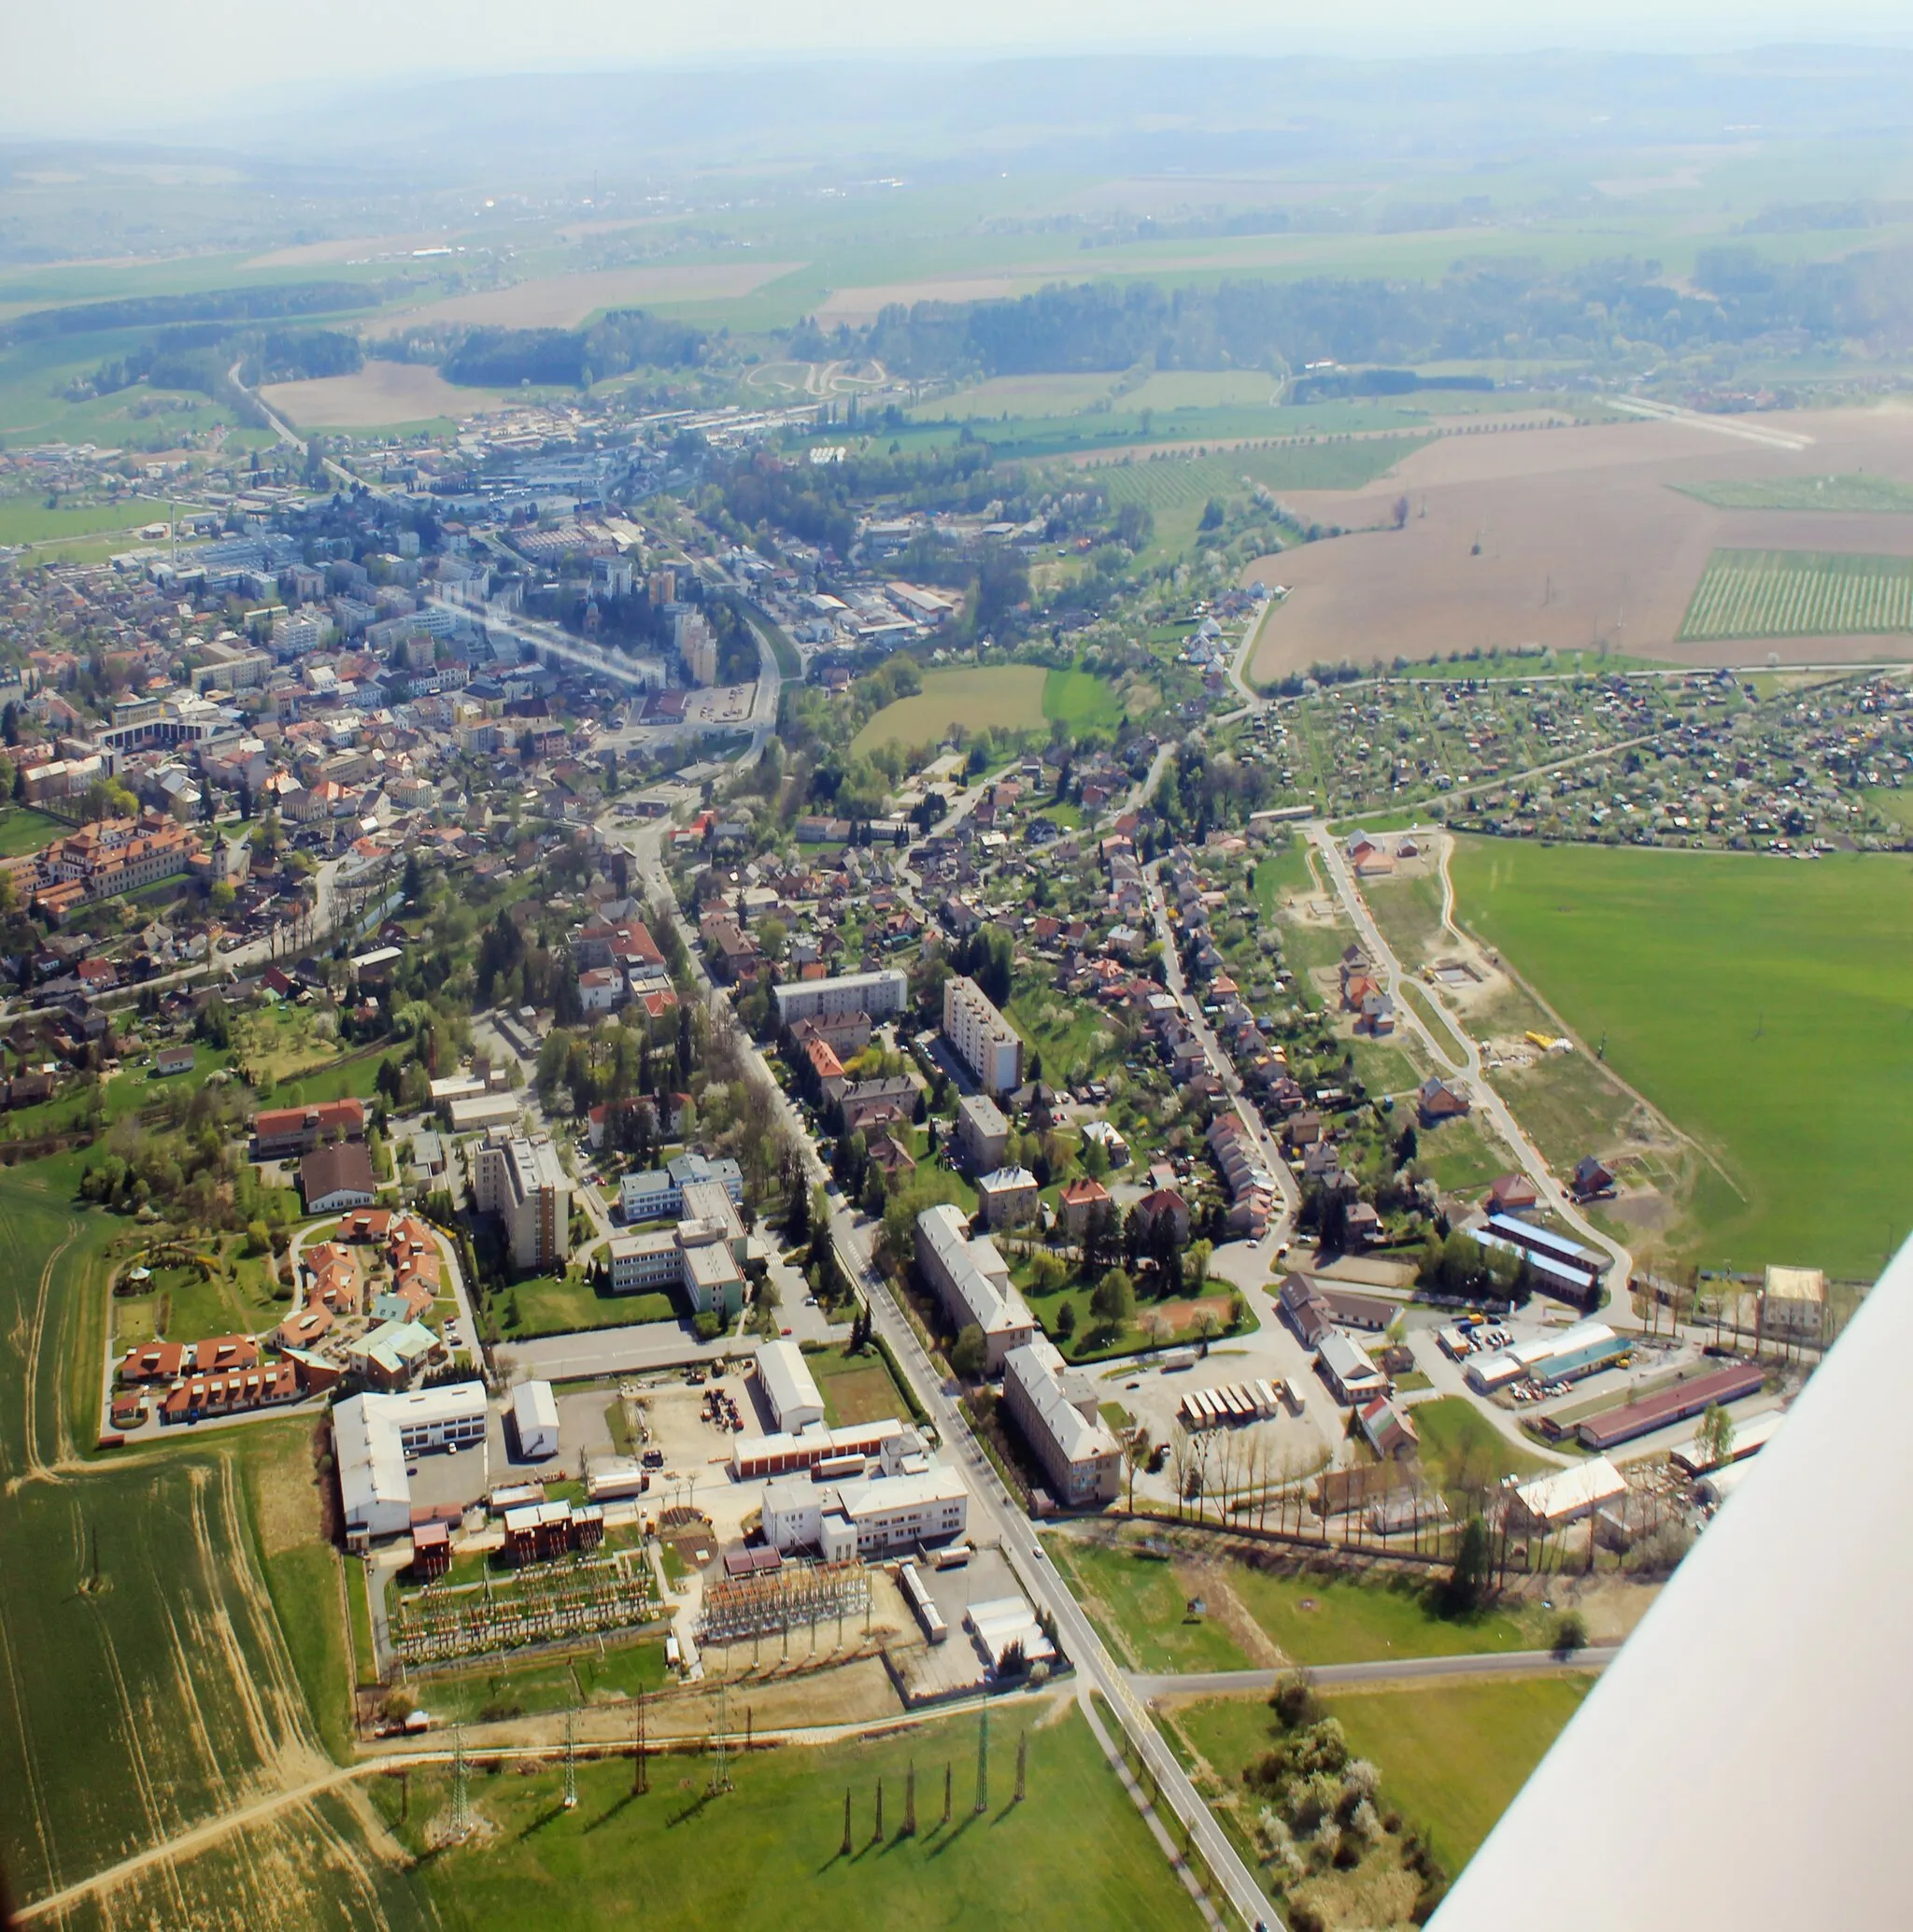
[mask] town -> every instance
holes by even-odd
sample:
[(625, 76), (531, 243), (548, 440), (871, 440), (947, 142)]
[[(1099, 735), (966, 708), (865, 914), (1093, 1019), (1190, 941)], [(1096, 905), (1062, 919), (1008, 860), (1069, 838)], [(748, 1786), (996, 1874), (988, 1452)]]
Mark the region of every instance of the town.
[[(1906, 1158), (1913, 487), (1872, 248), (1898, 204), (1768, 205), (1756, 92), (1731, 168), (1714, 156), (1718, 76), (1653, 139), (1608, 125), (1540, 200), (1504, 160), (1521, 117), (1471, 80), (1472, 146), (1404, 106), (1401, 159), (1373, 159), (1375, 102), (1325, 63), (1302, 167), (1224, 181), (1217, 125), (1039, 164), (953, 68), (976, 154), (828, 64), (762, 76), (510, 75), (511, 111), (458, 80), (338, 107), (322, 164), (99, 162), (0, 180), (0, 1214), (14, 1264), (0, 1273), (0, 1890), (21, 1924), (587, 1924), (716, 1920), (1331, 1928), (1487, 1923), (1469, 1889), (1646, 1772), (1607, 1764), (1564, 1804), (1559, 1762), (1626, 1706), (1694, 1789), (1709, 1783), (1664, 1723), (1802, 1582), (1716, 1594), (1747, 1522), (1793, 1498), (1890, 1320), (1906, 1214), (1878, 1183)], [(1851, 176), (1849, 74), (1813, 165)], [(1192, 113), (1233, 113), (1223, 77), (1191, 64)], [(1647, 1868), (1609, 1830), (1592, 1862)], [(1665, 1686), (1642, 1721), (1637, 1655)]]

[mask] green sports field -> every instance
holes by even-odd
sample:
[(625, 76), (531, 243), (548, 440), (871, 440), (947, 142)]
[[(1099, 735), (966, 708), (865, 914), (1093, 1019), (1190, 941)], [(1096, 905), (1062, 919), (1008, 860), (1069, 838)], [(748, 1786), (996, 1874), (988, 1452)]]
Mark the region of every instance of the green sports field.
[(1828, 552), (1728, 550), (1715, 550), (1697, 587), (1679, 633), (1685, 640), (1899, 633), (1913, 630), (1913, 558)]
[(1594, 1049), (1605, 1039), (1608, 1064), (1717, 1158), (1728, 1180), (1707, 1168), (1674, 1244), (1685, 1258), (1750, 1269), (1771, 1261), (1819, 1265), (1849, 1279), (1872, 1279), (1913, 1224), (1913, 1205), (1899, 1179), (1913, 1168), (1913, 874), (1906, 859), (1840, 854), (1809, 863), (1738, 855), (1682, 854), (1461, 839), (1452, 863), (1461, 917), (1507, 957)]

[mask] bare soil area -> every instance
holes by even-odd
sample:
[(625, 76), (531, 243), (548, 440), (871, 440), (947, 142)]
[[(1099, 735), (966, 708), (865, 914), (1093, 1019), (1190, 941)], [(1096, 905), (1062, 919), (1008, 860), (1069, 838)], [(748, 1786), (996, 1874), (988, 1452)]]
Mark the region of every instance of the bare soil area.
[[(1250, 565), (1247, 577), (1288, 586), (1290, 596), (1262, 630), (1253, 673), (1266, 681), (1320, 661), (1429, 658), (1454, 650), (1537, 645), (1563, 652), (1600, 648), (1692, 664), (1764, 663), (1775, 641), (1677, 641), (1693, 592), (1715, 548), (1797, 549), (1913, 556), (1913, 520), (1899, 515), (1717, 509), (1667, 486), (1677, 483), (1868, 471), (1913, 480), (1913, 417), (1887, 408), (1785, 415), (1787, 432), (1813, 439), (1797, 449), (1764, 447), (1687, 422), (1657, 421), (1442, 436), (1409, 455), (1389, 476), (1353, 492), (1291, 492), (1283, 499), (1300, 517), (1360, 533), (1296, 548)], [(1787, 662), (1851, 661), (1913, 656), (1912, 636), (1788, 638), (1778, 647)], [(1395, 504), (1409, 500), (1406, 526), (1392, 528)]]
[(266, 405), (296, 425), (316, 427), (360, 428), (448, 418), (458, 420), (500, 405), (499, 391), (450, 385), (432, 365), (369, 360), (354, 374), (264, 386), (260, 392)]

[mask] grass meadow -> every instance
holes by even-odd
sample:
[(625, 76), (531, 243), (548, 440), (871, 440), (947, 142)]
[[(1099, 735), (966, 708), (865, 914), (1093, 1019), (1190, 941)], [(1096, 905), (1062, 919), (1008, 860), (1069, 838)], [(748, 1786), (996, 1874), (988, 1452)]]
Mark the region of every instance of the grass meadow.
[(1856, 474), (1813, 477), (1787, 476), (1753, 479), (1723, 479), (1670, 486), (1718, 508), (1861, 513), (1913, 513), (1913, 487), (1883, 475)]
[[(1594, 1679), (1588, 1673), (1559, 1672), (1508, 1680), (1339, 1691), (1324, 1698), (1325, 1712), (1340, 1722), (1353, 1754), (1375, 1763), (1382, 1774), (1381, 1809), (1396, 1809), (1426, 1839), (1452, 1877), (1461, 1870), (1584, 1698)], [(1279, 1732), (1263, 1698), (1231, 1698), (1180, 1704), (1170, 1714), (1171, 1727), (1226, 1783), (1240, 1791), (1242, 1769), (1271, 1746)]]
[(1059, 1570), (1071, 1582), (1118, 1658), (1144, 1672), (1243, 1669), (1254, 1662), (1218, 1617), (1190, 1618), (1186, 1607), (1191, 1597), (1216, 1598), (1218, 1584), (1229, 1592), (1251, 1621), (1288, 1661), (1310, 1666), (1515, 1651), (1546, 1644), (1545, 1621), (1523, 1606), (1501, 1606), (1472, 1618), (1448, 1619), (1435, 1613), (1423, 1578), (1341, 1569), (1274, 1555), (1263, 1564), (1207, 1553), (1200, 1544), (1170, 1557), (1146, 1553), (1133, 1537), (1111, 1544), (1058, 1535), (1045, 1543)]
[[(631, 1917), (633, 1882), (642, 1882), (645, 1923), (659, 1925), (761, 1925), (790, 1932), (905, 1923), (934, 1928), (1004, 1923), (1031, 1927), (1153, 1928), (1197, 1924), (1196, 1911), (1073, 1707), (1035, 1700), (998, 1707), (990, 1713), (988, 1804), (977, 1811), (978, 1720), (956, 1717), (883, 1738), (815, 1748), (779, 1748), (733, 1757), (730, 1792), (714, 1797), (702, 1758), (657, 1759), (647, 1795), (633, 1797), (628, 1761), (579, 1766), (577, 1809), (565, 1812), (556, 1767), (531, 1776), (480, 1773), (473, 1783), (472, 1806), (489, 1827), (472, 1846), (437, 1854), (419, 1868), (423, 1884), (446, 1926), (600, 1927)], [(394, 1784), (382, 1780), (375, 1797), (407, 1848), (423, 1851), (422, 1825), (449, 1802), (446, 1774), (414, 1772), (404, 1822)], [(906, 1778), (914, 1765), (917, 1833), (904, 1836)], [(1018, 1742), (1027, 1738), (1027, 1800), (1013, 1803)], [(850, 1796), (852, 1853), (842, 1854), (845, 1793)], [(953, 1783), (951, 1822), (942, 1823), (945, 1766)], [(882, 1836), (875, 1829), (879, 1782), (884, 1802)]]
[(1738, 855), (1686, 854), (1461, 839), (1452, 863), (1460, 916), (1506, 956), (1612, 1069), (1711, 1155), (1726, 1175), (1695, 1191), (1687, 1226), (1668, 1237), (1679, 1257), (1750, 1270), (1771, 1261), (1821, 1266), (1849, 1279), (1872, 1279), (1913, 1224), (1913, 1204), (1880, 1180), (1913, 1170), (1913, 871), (1903, 858), (1838, 854), (1809, 863)]
[(1042, 694), (1049, 673), (1042, 666), (1014, 664), (927, 672), (921, 692), (884, 707), (865, 723), (852, 745), (858, 752), (882, 743), (896, 743), (909, 746), (936, 743), (958, 726), (972, 730), (1040, 730), (1043, 725)]

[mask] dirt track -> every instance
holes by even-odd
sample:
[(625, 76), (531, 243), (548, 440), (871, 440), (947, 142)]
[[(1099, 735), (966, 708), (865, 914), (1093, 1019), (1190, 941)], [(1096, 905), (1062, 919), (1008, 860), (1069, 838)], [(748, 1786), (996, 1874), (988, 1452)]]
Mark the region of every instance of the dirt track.
[[(1297, 548), (1251, 565), (1249, 576), (1289, 586), (1290, 599), (1265, 625), (1253, 670), (1262, 681), (1322, 661), (1431, 657), (1458, 649), (1537, 644), (1563, 652), (1598, 647), (1693, 664), (1763, 663), (1773, 648), (1788, 662), (1867, 661), (1913, 655), (1913, 636), (1676, 642), (1693, 588), (1716, 547), (1913, 554), (1913, 515), (1717, 509), (1667, 486), (1680, 482), (1869, 472), (1913, 481), (1913, 413), (1880, 409), (1787, 414), (1773, 419), (1813, 442), (1798, 451), (1763, 447), (1680, 421), (1444, 436), (1414, 451), (1388, 476), (1356, 492), (1292, 492), (1283, 499), (1299, 516), (1362, 533)], [(1405, 528), (1387, 528), (1397, 498), (1410, 505)]]

